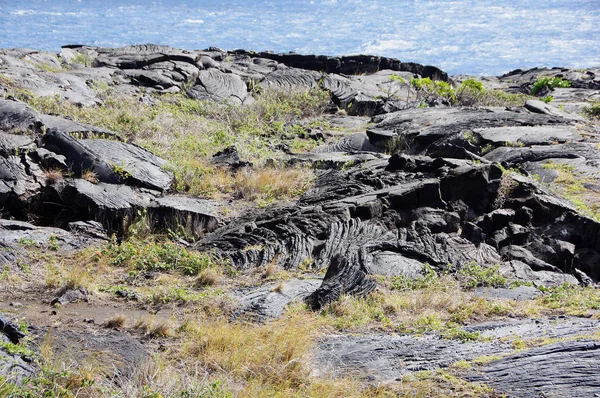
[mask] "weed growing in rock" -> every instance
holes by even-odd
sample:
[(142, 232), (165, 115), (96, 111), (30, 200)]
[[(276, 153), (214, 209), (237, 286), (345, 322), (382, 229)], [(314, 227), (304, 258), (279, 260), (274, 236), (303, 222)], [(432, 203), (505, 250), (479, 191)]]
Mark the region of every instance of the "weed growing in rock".
[(552, 90), (555, 88), (567, 88), (571, 86), (571, 82), (567, 80), (563, 79), (559, 77), (540, 77), (537, 81), (532, 84), (530, 91), (531, 95), (535, 96), (538, 94), (543, 92), (547, 90)]
[(83, 52), (79, 52), (71, 59), (71, 63), (76, 64), (87, 66), (91, 66), (92, 62), (91, 58), (88, 54)]
[(55, 184), (63, 179), (63, 171), (58, 169), (51, 169), (44, 171), (44, 177), (46, 180), (47, 184), (51, 185)]
[(587, 117), (593, 119), (600, 119), (600, 100), (598, 100), (587, 106), (583, 108), (583, 114)]

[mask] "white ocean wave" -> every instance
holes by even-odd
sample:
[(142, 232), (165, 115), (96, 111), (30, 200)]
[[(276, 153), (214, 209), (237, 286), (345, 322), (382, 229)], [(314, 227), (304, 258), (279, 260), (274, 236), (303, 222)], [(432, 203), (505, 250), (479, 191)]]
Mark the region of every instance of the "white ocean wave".
[(35, 13), (34, 10), (15, 10), (10, 13), (12, 15), (20, 15), (18, 16), (25, 15), (31, 15)]
[(187, 19), (183, 21), (183, 22), (187, 24), (203, 24), (204, 22), (204, 20), (200, 19)]
[(416, 48), (416, 42), (400, 39), (389, 39), (387, 40), (378, 40), (374, 43), (367, 44), (363, 51), (366, 53), (380, 53), (395, 50), (410, 50)]

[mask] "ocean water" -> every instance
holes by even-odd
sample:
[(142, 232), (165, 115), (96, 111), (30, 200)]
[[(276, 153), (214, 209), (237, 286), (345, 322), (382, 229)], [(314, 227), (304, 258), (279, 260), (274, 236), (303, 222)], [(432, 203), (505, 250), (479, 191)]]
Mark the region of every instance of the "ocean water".
[(240, 48), (249, 50), (336, 55), (364, 53), (394, 57), (401, 60), (435, 65), (453, 74), (460, 73), (498, 75), (516, 68), (539, 66), (560, 66), (579, 67), (600, 66), (600, 0), (529, 0), (511, 1), (485, 0), (444, 0), (438, 1), (408, 0), (156, 0), (0, 0), (0, 47), (25, 47), (44, 50), (57, 51), (65, 44), (84, 44), (109, 47), (148, 43), (165, 44), (184, 49), (201, 49), (214, 46), (229, 50)]

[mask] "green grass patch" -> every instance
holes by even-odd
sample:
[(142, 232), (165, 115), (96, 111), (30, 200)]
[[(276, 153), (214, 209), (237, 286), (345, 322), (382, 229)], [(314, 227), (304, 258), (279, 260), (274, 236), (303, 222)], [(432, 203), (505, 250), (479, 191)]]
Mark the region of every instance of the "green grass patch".
[(159, 241), (151, 239), (139, 241), (135, 239), (119, 243), (113, 241), (106, 246), (100, 253), (96, 254), (97, 262), (101, 259), (108, 262), (114, 266), (126, 267), (136, 271), (176, 271), (186, 275), (196, 275), (205, 269), (218, 266), (219, 262), (209, 253), (195, 251), (189, 250), (176, 243), (168, 241)]

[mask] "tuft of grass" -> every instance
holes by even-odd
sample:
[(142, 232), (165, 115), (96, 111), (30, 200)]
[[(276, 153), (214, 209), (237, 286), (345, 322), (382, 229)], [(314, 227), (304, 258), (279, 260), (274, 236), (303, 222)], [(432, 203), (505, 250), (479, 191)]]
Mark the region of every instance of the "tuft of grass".
[(235, 196), (246, 200), (259, 201), (259, 203), (267, 204), (277, 200), (288, 199), (299, 195), (306, 191), (313, 183), (315, 179), (315, 175), (313, 171), (305, 168), (285, 168), (281, 169), (273, 168), (266, 168), (255, 172), (243, 170), (237, 173), (234, 178), (234, 184), (233, 188)]
[(80, 52), (72, 58), (71, 61), (73, 64), (77, 64), (90, 67), (92, 63), (92, 61), (91, 57), (88, 54), (83, 52)]
[(583, 108), (583, 115), (591, 119), (600, 119), (600, 100), (598, 100)]
[(63, 173), (63, 171), (59, 169), (51, 169), (44, 171), (44, 177), (47, 183), (47, 184), (52, 185), (57, 183), (63, 179), (64, 178)]
[(547, 185), (562, 196), (573, 203), (577, 210), (583, 214), (598, 221), (600, 220), (600, 210), (595, 203), (591, 202), (584, 197), (587, 192), (584, 183), (596, 183), (593, 179), (583, 177), (576, 172), (575, 168), (571, 165), (550, 161), (548, 161), (542, 166), (544, 169), (555, 170), (558, 174), (557, 178), (551, 183)]
[(405, 397), (441, 397), (445, 396), (468, 397), (480, 397), (497, 396), (492, 388), (482, 383), (469, 382), (457, 376), (451, 371), (439, 369), (415, 372), (407, 375), (402, 378), (400, 390), (398, 396)]
[(222, 279), (222, 274), (216, 270), (211, 268), (201, 270), (195, 281), (195, 285), (199, 287), (203, 287), (216, 285)]
[(116, 315), (106, 320), (104, 324), (106, 328), (121, 328), (125, 325), (126, 319), (127, 319), (125, 315), (121, 314), (120, 315)]
[(235, 198), (258, 202), (259, 206), (283, 200), (289, 200), (302, 194), (312, 186), (316, 177), (313, 170), (301, 167), (269, 167), (246, 168), (233, 172), (221, 167), (216, 167), (199, 160), (194, 160), (178, 168), (173, 168), (177, 182), (176, 186), (178, 190), (191, 194), (210, 196), (229, 195)]
[(83, 179), (91, 183), (95, 184), (99, 182), (97, 173), (91, 170), (87, 170), (82, 173), (82, 179)]
[(600, 310), (600, 291), (592, 287), (584, 287), (566, 283), (559, 286), (548, 288), (542, 287), (539, 288), (545, 293), (536, 299), (539, 304), (549, 309), (556, 310), (566, 314), (579, 315), (587, 315), (595, 311)]

